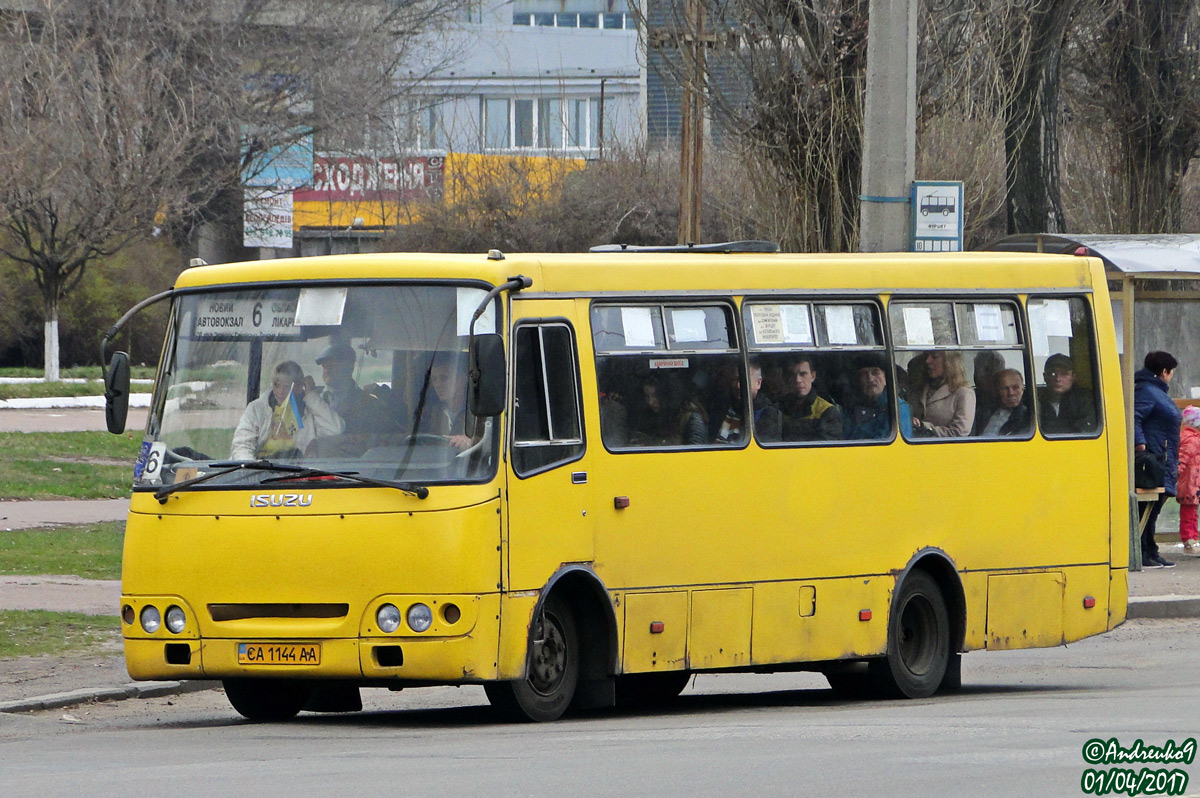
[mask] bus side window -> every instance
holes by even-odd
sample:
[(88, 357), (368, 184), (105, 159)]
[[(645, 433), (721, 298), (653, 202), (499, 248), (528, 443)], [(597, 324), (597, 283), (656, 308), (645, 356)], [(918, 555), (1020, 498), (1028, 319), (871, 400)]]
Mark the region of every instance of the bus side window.
[(512, 458), (516, 475), (526, 476), (579, 459), (585, 450), (580, 415), (578, 371), (571, 328), (565, 323), (550, 323), (518, 326), (515, 332), (514, 428)]
[(1064, 437), (1092, 437), (1099, 432), (1101, 423), (1097, 395), (1098, 379), (1090, 313), (1083, 297), (1031, 297), (1027, 304), (1035, 372), (1038, 378), (1036, 396), (1038, 423), (1043, 435), (1049, 438)]

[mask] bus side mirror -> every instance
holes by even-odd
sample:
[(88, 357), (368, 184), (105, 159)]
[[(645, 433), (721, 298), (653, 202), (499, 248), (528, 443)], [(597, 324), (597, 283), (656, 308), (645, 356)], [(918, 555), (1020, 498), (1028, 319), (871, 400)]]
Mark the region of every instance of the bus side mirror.
[(105, 399), (105, 418), (108, 431), (114, 434), (124, 433), (128, 413), (130, 386), (130, 367), (127, 353), (118, 351), (114, 353), (104, 377)]
[(469, 375), (468, 410), (477, 417), (489, 417), (499, 415), (504, 408), (506, 388), (506, 370), (504, 340), (499, 334), (481, 334), (473, 337), (469, 354)]

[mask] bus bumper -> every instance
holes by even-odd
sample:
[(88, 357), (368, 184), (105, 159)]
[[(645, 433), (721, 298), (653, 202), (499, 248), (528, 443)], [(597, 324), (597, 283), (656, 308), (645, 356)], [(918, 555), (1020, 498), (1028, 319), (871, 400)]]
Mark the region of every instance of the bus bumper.
[[(123, 642), (128, 673), (135, 680), (221, 679), (254, 677), (380, 681), (416, 681), (450, 683), (471, 683), (498, 679), (497, 657), (500, 628), (497, 597), (487, 597), (468, 635), (431, 636), (364, 634), (354, 638), (312, 637), (244, 634), (236, 638), (194, 636), (189, 639), (168, 638), (161, 633), (150, 636), (126, 636)], [(248, 658), (245, 646), (259, 649), (258, 656)], [(281, 651), (285, 656), (272, 663), (269, 655)]]

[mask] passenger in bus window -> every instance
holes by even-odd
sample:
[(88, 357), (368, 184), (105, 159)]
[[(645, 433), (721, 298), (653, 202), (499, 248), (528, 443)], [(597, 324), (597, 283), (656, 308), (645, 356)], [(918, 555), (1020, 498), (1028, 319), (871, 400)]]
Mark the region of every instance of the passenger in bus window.
[(976, 395), (976, 412), (977, 422), (980, 417), (989, 416), (996, 410), (1000, 403), (998, 380), (998, 373), (1006, 367), (1002, 356), (999, 351), (991, 350), (977, 352), (973, 361), (973, 372), (972, 377)]
[(427, 396), (420, 431), (431, 434), (444, 436), (453, 447), (461, 451), (468, 448), (479, 439), (479, 435), (473, 434), (475, 425), (469, 423), (466, 405), (465, 386), (466, 367), (461, 357), (442, 352), (436, 355), (428, 375), (432, 396)]
[(777, 407), (779, 403), (787, 393), (787, 385), (784, 373), (784, 362), (779, 356), (761, 360), (762, 373), (763, 377), (761, 390), (766, 400)]
[(743, 433), (742, 413), (744, 401), (741, 388), (740, 365), (734, 356), (719, 359), (708, 374), (704, 405), (708, 418), (710, 439), (718, 443), (733, 443), (741, 440)]
[(974, 422), (976, 401), (975, 393), (968, 385), (961, 352), (937, 350), (924, 353), (923, 367), (910, 370), (910, 378), (914, 379), (914, 387), (909, 397), (913, 415), (912, 423), (914, 435), (928, 437), (963, 437), (969, 435)]
[(1015, 369), (1004, 369), (995, 374), (999, 401), (989, 412), (979, 412), (971, 435), (985, 437), (999, 437), (1026, 434), (1030, 428), (1032, 414), (1026, 399), (1024, 382), (1021, 372)]
[(1050, 355), (1044, 366), (1045, 386), (1038, 391), (1039, 421), (1043, 433), (1050, 435), (1066, 435), (1090, 432), (1096, 428), (1096, 415), (1093, 400), (1089, 393), (1075, 385), (1075, 368), (1072, 359), (1063, 353)]
[(601, 382), (601, 391), (599, 397), (599, 410), (602, 440), (610, 446), (617, 447), (627, 446), (629, 442), (628, 413), (623, 401), (623, 397), (614, 384), (610, 376)]
[(781, 440), (782, 434), (782, 414), (761, 391), (763, 380), (763, 372), (761, 363), (757, 359), (750, 361), (749, 372), (749, 382), (753, 420), (754, 435), (760, 442), (777, 442)]
[(682, 389), (671, 377), (660, 377), (651, 375), (644, 380), (642, 387), (642, 397), (638, 406), (630, 441), (635, 446), (662, 446), (699, 445), (707, 442), (708, 421), (702, 406), (692, 398), (681, 399)]
[[(846, 440), (875, 440), (887, 438), (891, 431), (891, 416), (887, 385), (887, 363), (882, 355), (871, 354), (862, 356), (855, 361), (855, 370), (857, 393), (847, 405), (845, 435)], [(911, 409), (907, 401), (902, 398), (898, 400), (901, 429), (911, 436)]]
[(803, 355), (790, 362), (786, 370), (791, 379), (792, 392), (786, 395), (780, 404), (783, 415), (783, 440), (791, 442), (800, 441), (841, 440), (843, 424), (840, 410), (829, 401), (819, 395), (814, 388), (817, 376), (811, 355)]
[[(319, 395), (343, 421), (345, 433), (351, 435), (362, 435), (381, 431), (379, 425), (385, 418), (381, 402), (359, 387), (353, 378), (356, 359), (355, 351), (345, 343), (334, 343), (321, 353), (315, 361), (322, 369), (324, 388)], [(316, 386), (311, 376), (305, 377), (306, 391), (313, 394), (316, 390)]]
[(318, 437), (340, 435), (343, 430), (343, 422), (316, 392), (307, 393), (305, 376), (301, 367), (293, 361), (283, 361), (277, 365), (273, 373), (271, 390), (250, 402), (234, 432), (230, 457), (235, 460), (271, 459), (300, 457), (308, 446)]

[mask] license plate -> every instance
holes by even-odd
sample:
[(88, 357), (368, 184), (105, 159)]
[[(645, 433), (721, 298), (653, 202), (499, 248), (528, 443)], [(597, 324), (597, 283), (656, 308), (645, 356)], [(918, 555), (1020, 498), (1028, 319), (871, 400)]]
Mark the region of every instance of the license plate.
[(272, 644), (238, 643), (238, 664), (255, 665), (320, 665), (321, 644)]

